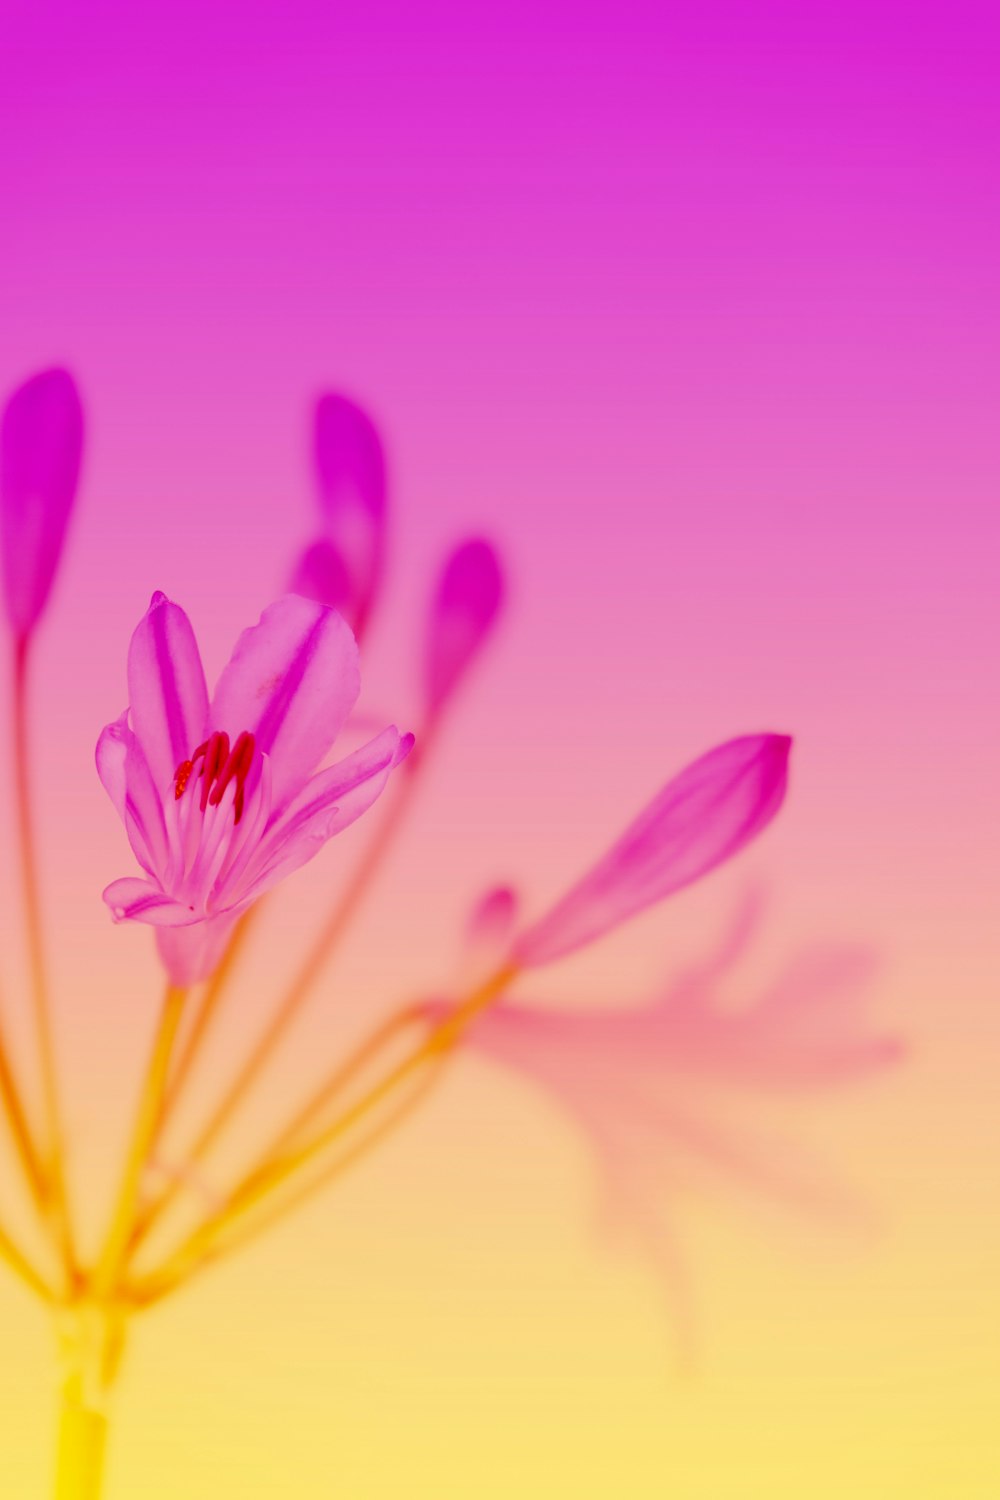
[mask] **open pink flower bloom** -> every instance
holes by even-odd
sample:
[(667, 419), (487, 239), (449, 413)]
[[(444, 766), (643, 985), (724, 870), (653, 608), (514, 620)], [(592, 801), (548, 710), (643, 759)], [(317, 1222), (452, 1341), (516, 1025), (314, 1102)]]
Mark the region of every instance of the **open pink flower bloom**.
[(28, 636), (46, 605), (61, 554), (79, 478), (83, 439), (83, 411), (76, 385), (66, 370), (52, 369), (33, 376), (15, 391), (5, 408), (0, 436), (0, 532), (2, 539), (5, 602), (9, 620), (18, 640)]
[(381, 578), (384, 559), (386, 508), (386, 469), (384, 452), (378, 432), (369, 415), (345, 396), (328, 392), (317, 401), (314, 430), (314, 456), (321, 506), (326, 524), (326, 533), (307, 547), (296, 566), (291, 585), (293, 591), (338, 609), (360, 637), (372, 607)]
[[(828, 1217), (856, 1209), (816, 1167), (762, 1133), (761, 1102), (779, 1090), (808, 1095), (825, 1086), (854, 1081), (898, 1061), (904, 1051), (898, 1038), (870, 1031), (866, 1016), (866, 988), (875, 966), (869, 951), (834, 945), (806, 949), (748, 1004), (735, 1005), (720, 994), (720, 987), (748, 945), (759, 918), (756, 904), (742, 911), (729, 937), (709, 959), (682, 974), (654, 1001), (626, 1007), (565, 1011), (502, 1000), (480, 1013), (465, 1035), (465, 1042), (537, 1082), (574, 1119), (587, 1138), (599, 1166), (609, 1224), (632, 1235), (653, 1256), (668, 1281), (681, 1333), (690, 1336), (684, 1269), (671, 1229), (670, 1212), (676, 1192), (710, 1175)], [(447, 1006), (431, 1005), (431, 1015), (446, 1015)]]
[(103, 894), (116, 920), (136, 920), (156, 927), (161, 956), (174, 983), (190, 984), (212, 972), (236, 918), (269, 888), (313, 857), (328, 839), (346, 828), (377, 799), (391, 771), (409, 752), (413, 739), (391, 726), (345, 760), (316, 772), (354, 705), (360, 686), (356, 641), (337, 613), (292, 594), (267, 607), (257, 625), (243, 632), (210, 700), (193, 630), (184, 611), (157, 592), (131, 640), (128, 657), (129, 709), (100, 735), (96, 755), (99, 775), (126, 827), (131, 846), (146, 875), (115, 880)]
[(732, 857), (762, 831), (778, 812), (786, 793), (790, 737), (763, 733), (730, 740), (701, 757), (668, 783), (607, 853), (546, 916), (519, 937), (512, 950), (513, 960), (524, 969), (545, 965), (589, 943), (643, 909), (696, 880)]
[(439, 710), (484, 644), (495, 623), (503, 603), (504, 581), (498, 554), (490, 542), (482, 538), (472, 538), (458, 545), (446, 561), (433, 602), (429, 624), (426, 665), (426, 686), (428, 709), (432, 715)]

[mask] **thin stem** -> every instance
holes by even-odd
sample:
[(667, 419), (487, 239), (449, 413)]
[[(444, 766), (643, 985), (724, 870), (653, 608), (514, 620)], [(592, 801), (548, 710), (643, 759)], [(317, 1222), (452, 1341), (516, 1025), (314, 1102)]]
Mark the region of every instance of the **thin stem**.
[(54, 1294), (42, 1275), (35, 1267), (4, 1228), (0, 1225), (0, 1258), (28, 1288), (46, 1302), (53, 1302)]
[[(316, 1177), (271, 1206), (269, 1210), (238, 1227), (231, 1233), (213, 1241), (182, 1279), (186, 1281), (223, 1257), (227, 1257), (251, 1243), (292, 1214), (368, 1154), (374, 1146), (397, 1129), (429, 1094), (446, 1059), (445, 1054), (429, 1060), (425, 1072), (408, 1095), (361, 1139)], [(177, 1280), (162, 1282), (154, 1277), (145, 1291), (134, 1296), (134, 1306), (145, 1308), (167, 1296), (177, 1285)]]
[(409, 1026), (425, 1018), (424, 1008), (419, 1004), (407, 1007), (391, 1016), (384, 1022), (341, 1064), (325, 1079), (295, 1115), (272, 1140), (261, 1156), (260, 1165), (282, 1156), (284, 1152), (316, 1117), (386, 1045)]
[(170, 985), (166, 991), (153, 1048), (141, 1097), (115, 1209), (101, 1255), (91, 1283), (94, 1297), (103, 1298), (114, 1290), (133, 1228), (143, 1172), (160, 1115), (172, 1049), (186, 996), (186, 989)]
[(24, 1105), (10, 1061), (5, 1039), (0, 1026), (0, 1099), (10, 1130), (13, 1143), (33, 1200), (40, 1214), (45, 1217), (47, 1206), (46, 1184), (43, 1170), (39, 1161), (36, 1144), (27, 1121)]
[(163, 1282), (172, 1286), (196, 1270), (217, 1236), (231, 1223), (303, 1169), (428, 1062), (451, 1049), (472, 1020), (508, 987), (519, 971), (515, 965), (508, 963), (499, 968), (489, 979), (449, 1013), (414, 1050), (321, 1132), (297, 1149), (248, 1173), (234, 1188), (218, 1211), (211, 1215), (151, 1277), (135, 1289), (140, 1299), (152, 1291), (154, 1301)]
[[(396, 837), (418, 781), (417, 770), (425, 762), (426, 744), (422, 745), (423, 753), (414, 761), (415, 751), (402, 768), (404, 782), (390, 815), (385, 818), (367, 848), (348, 887), (319, 934), (269, 1024), (199, 1134), (186, 1156), (185, 1166), (194, 1167), (204, 1158), (266, 1065), (299, 1012), (306, 997), (335, 950), (372, 881), (385, 854)], [(149, 1206), (137, 1223), (137, 1240), (145, 1237), (180, 1192), (182, 1178), (173, 1180)], [(234, 933), (233, 944), (241, 943), (246, 935), (243, 923)], [(222, 980), (212, 999), (213, 1010), (218, 1005)], [(228, 952), (223, 964), (228, 974), (230, 966)], [(171, 1089), (171, 1102), (177, 1098), (177, 1088)], [(185, 1065), (189, 1069), (191, 1059), (185, 1055)]]
[[(259, 1166), (279, 1156), (284, 1149), (325, 1106), (330, 1103), (369, 1061), (405, 1027), (421, 1017), (422, 1012), (420, 1006), (410, 1006), (390, 1017), (326, 1078), (306, 1103), (272, 1140), (258, 1158), (255, 1166)], [(137, 1215), (128, 1248), (129, 1258), (133, 1255), (148, 1236), (158, 1218), (159, 1214), (183, 1183), (179, 1178), (155, 1203)]]
[(69, 1284), (76, 1282), (76, 1262), (65, 1175), (65, 1152), (49, 1000), (32, 814), (27, 699), (30, 637), (24, 636), (16, 641), (13, 674), (14, 698), (13, 702), (15, 797), (19, 827), (26, 928), (32, 984), (36, 1038), (41, 1067), (43, 1099), (48, 1133), (48, 1181), (45, 1188), (50, 1189), (53, 1226)]

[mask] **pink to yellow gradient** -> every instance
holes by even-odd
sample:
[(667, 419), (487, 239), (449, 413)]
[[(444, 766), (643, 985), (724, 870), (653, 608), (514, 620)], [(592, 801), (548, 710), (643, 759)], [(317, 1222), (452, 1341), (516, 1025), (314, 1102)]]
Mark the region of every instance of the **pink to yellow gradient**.
[[(768, 730), (794, 735), (789, 798), (772, 828), (737, 861), (595, 945), (517, 983), (518, 1005), (593, 1012), (644, 1004), (721, 945), (749, 891), (763, 891), (757, 937), (721, 982), (726, 1001), (746, 1005), (816, 945), (871, 954), (864, 1025), (905, 1044), (905, 1060), (829, 1089), (764, 1089), (744, 1103), (758, 1137), (813, 1163), (852, 1206), (831, 1216), (755, 1191), (739, 1172), (670, 1170), (660, 1185), (689, 1295), (690, 1345), (679, 1359), (675, 1290), (607, 1212), (586, 1132), (539, 1081), (470, 1049), (393, 1139), (298, 1214), (139, 1320), (114, 1405), (106, 1498), (635, 1497), (639, 1500), (994, 1500), (1000, 1493), (1000, 934), (998, 364), (1000, 21), (990, 5), (422, 6), (7, 5), (0, 48), (0, 397), (54, 363), (74, 372), (87, 423), (82, 478), (62, 566), (34, 647), (32, 750), (43, 897), (74, 1199), (93, 1248), (114, 1189), (163, 983), (149, 931), (111, 922), (100, 891), (132, 868), (123, 832), (93, 769), (96, 737), (125, 708), (127, 640), (158, 588), (189, 612), (213, 683), (238, 632), (284, 589), (322, 525), (311, 446), (316, 397), (341, 391), (370, 411), (387, 446), (389, 527), (382, 596), (362, 643), (363, 724), (420, 724), (424, 623), (444, 554), (463, 536), (491, 537), (505, 560), (507, 597), (490, 643), (449, 704), (405, 824), (345, 943), (245, 1112), (190, 1186), (209, 1203), (343, 1050), (395, 1004), (453, 993), (472, 903), (504, 881), (539, 918), (668, 778), (715, 743)], [(164, 1174), (241, 1058), (371, 834), (360, 821), (269, 899), (156, 1170)], [(9, 1276), (0, 1280), (0, 1496), (33, 1500), (51, 1487), (56, 1364), (48, 1318)], [(3, 723), (0, 1006), (39, 1116), (6, 718)], [(0, 1202), (20, 1232), (12, 1154), (2, 1144)], [(720, 1089), (718, 1123), (747, 1118)]]

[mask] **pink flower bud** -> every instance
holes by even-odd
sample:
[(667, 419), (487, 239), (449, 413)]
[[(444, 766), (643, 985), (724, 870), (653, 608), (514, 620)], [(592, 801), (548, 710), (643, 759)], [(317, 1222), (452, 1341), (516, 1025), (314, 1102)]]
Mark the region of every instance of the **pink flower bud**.
[(338, 608), (359, 635), (372, 606), (381, 578), (384, 556), (386, 509), (386, 466), (383, 446), (376, 426), (365, 411), (346, 397), (335, 393), (324, 393), (316, 403), (314, 426), (314, 457), (321, 508), (327, 525), (326, 551), (322, 556), (316, 556), (316, 547), (310, 548), (298, 567), (300, 580), (318, 585), (334, 583), (342, 597), (335, 599), (316, 593), (308, 595)]
[(520, 937), (512, 952), (521, 967), (543, 966), (591, 942), (640, 911), (699, 878), (734, 855), (761, 832), (778, 812), (786, 792), (790, 737), (764, 734), (734, 739), (708, 752), (668, 783), (597, 865), (541, 920)]
[(0, 441), (0, 535), (2, 539), (5, 605), (14, 634), (21, 641), (29, 636), (45, 607), (60, 558), (66, 530), (77, 489), (83, 442), (83, 413), (76, 385), (66, 370), (52, 369), (31, 377), (12, 394), (4, 411)]
[(497, 551), (484, 538), (474, 538), (461, 543), (448, 557), (431, 610), (426, 667), (427, 706), (432, 714), (439, 710), (479, 651), (493, 626), (503, 602), (504, 579)]
[(323, 537), (310, 544), (300, 556), (290, 582), (290, 591), (313, 601), (338, 610), (350, 623), (353, 604), (352, 582), (347, 564), (336, 545), (328, 538)]

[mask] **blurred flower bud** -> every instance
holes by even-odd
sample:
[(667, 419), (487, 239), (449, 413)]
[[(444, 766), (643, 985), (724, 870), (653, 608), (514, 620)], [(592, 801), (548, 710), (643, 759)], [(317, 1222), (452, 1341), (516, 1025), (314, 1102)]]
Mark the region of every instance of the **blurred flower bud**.
[(504, 578), (497, 552), (486, 539), (474, 538), (461, 543), (451, 554), (445, 565), (431, 610), (426, 665), (426, 682), (428, 709), (431, 715), (437, 713), (475, 657), (492, 628), (503, 602)]
[(306, 548), (299, 559), (289, 585), (291, 592), (338, 610), (351, 624), (352, 598), (352, 583), (346, 562), (334, 543), (327, 538), (320, 538)]
[(52, 369), (31, 377), (14, 392), (5, 407), (0, 435), (0, 535), (2, 539), (5, 606), (15, 637), (22, 642), (29, 636), (45, 607), (59, 561), (78, 482), (83, 442), (83, 412), (76, 385), (66, 370)]
[(325, 587), (328, 593), (311, 592), (308, 596), (339, 609), (359, 636), (371, 610), (381, 578), (384, 555), (386, 508), (386, 466), (383, 446), (376, 427), (367, 413), (343, 395), (325, 392), (316, 403), (314, 425), (314, 455), (320, 502), (327, 526), (326, 545), (316, 543), (306, 551), (295, 577), (315, 589)]

